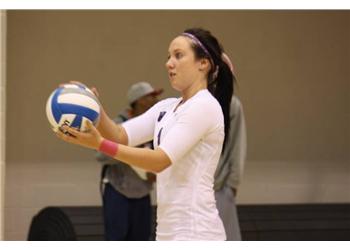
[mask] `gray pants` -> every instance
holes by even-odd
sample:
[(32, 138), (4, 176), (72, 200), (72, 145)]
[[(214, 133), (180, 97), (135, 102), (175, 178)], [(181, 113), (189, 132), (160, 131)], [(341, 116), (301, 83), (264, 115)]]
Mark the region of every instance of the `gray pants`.
[(230, 241), (237, 241), (241, 240), (241, 236), (238, 218), (236, 205), (235, 200), (232, 189), (226, 186), (220, 190), (215, 192), (215, 196), (217, 205), (217, 208), (219, 212), (219, 214), (223, 222), (226, 233), (227, 240)]

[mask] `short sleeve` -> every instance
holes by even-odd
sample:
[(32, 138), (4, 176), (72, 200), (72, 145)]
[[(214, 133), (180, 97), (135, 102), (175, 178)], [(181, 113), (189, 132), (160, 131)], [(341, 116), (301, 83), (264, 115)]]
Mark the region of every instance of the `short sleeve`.
[(168, 156), (173, 164), (175, 163), (191, 150), (207, 133), (219, 126), (221, 122), (223, 123), (222, 111), (218, 103), (206, 102), (206, 98), (202, 100), (197, 100), (189, 105), (186, 109), (179, 113), (175, 123), (164, 137), (159, 146)]

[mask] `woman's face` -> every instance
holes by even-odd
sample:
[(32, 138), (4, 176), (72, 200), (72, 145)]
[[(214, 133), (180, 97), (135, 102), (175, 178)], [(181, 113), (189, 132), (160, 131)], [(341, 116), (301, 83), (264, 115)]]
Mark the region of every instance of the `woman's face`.
[(191, 41), (189, 38), (182, 36), (177, 36), (170, 44), (169, 49), (168, 60), (166, 63), (166, 67), (168, 71), (168, 76), (172, 86), (176, 90), (183, 91), (190, 87), (194, 83), (204, 74), (200, 69), (200, 60), (196, 60), (193, 49), (191, 47)]

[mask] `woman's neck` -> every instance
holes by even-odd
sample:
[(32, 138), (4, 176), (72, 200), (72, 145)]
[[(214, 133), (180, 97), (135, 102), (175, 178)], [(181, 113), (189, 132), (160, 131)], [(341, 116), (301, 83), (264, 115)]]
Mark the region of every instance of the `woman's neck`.
[(182, 92), (182, 99), (181, 103), (183, 103), (185, 102), (192, 97), (201, 90), (206, 89), (207, 89), (207, 85), (206, 81), (202, 81), (200, 82), (192, 84), (192, 85), (188, 88), (183, 91)]

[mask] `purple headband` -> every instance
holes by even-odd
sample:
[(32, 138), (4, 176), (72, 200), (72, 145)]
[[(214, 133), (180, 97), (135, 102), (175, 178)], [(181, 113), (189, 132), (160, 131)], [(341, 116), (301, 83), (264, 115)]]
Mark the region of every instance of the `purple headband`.
[(206, 48), (200, 41), (197, 37), (192, 34), (184, 32), (182, 35), (188, 37), (196, 44), (201, 47), (204, 52), (206, 53), (209, 58), (210, 62), (213, 67), (215, 66), (215, 70), (213, 74), (213, 80), (215, 80), (216, 79), (218, 75), (219, 67), (215, 65), (213, 60), (212, 57), (209, 52)]

